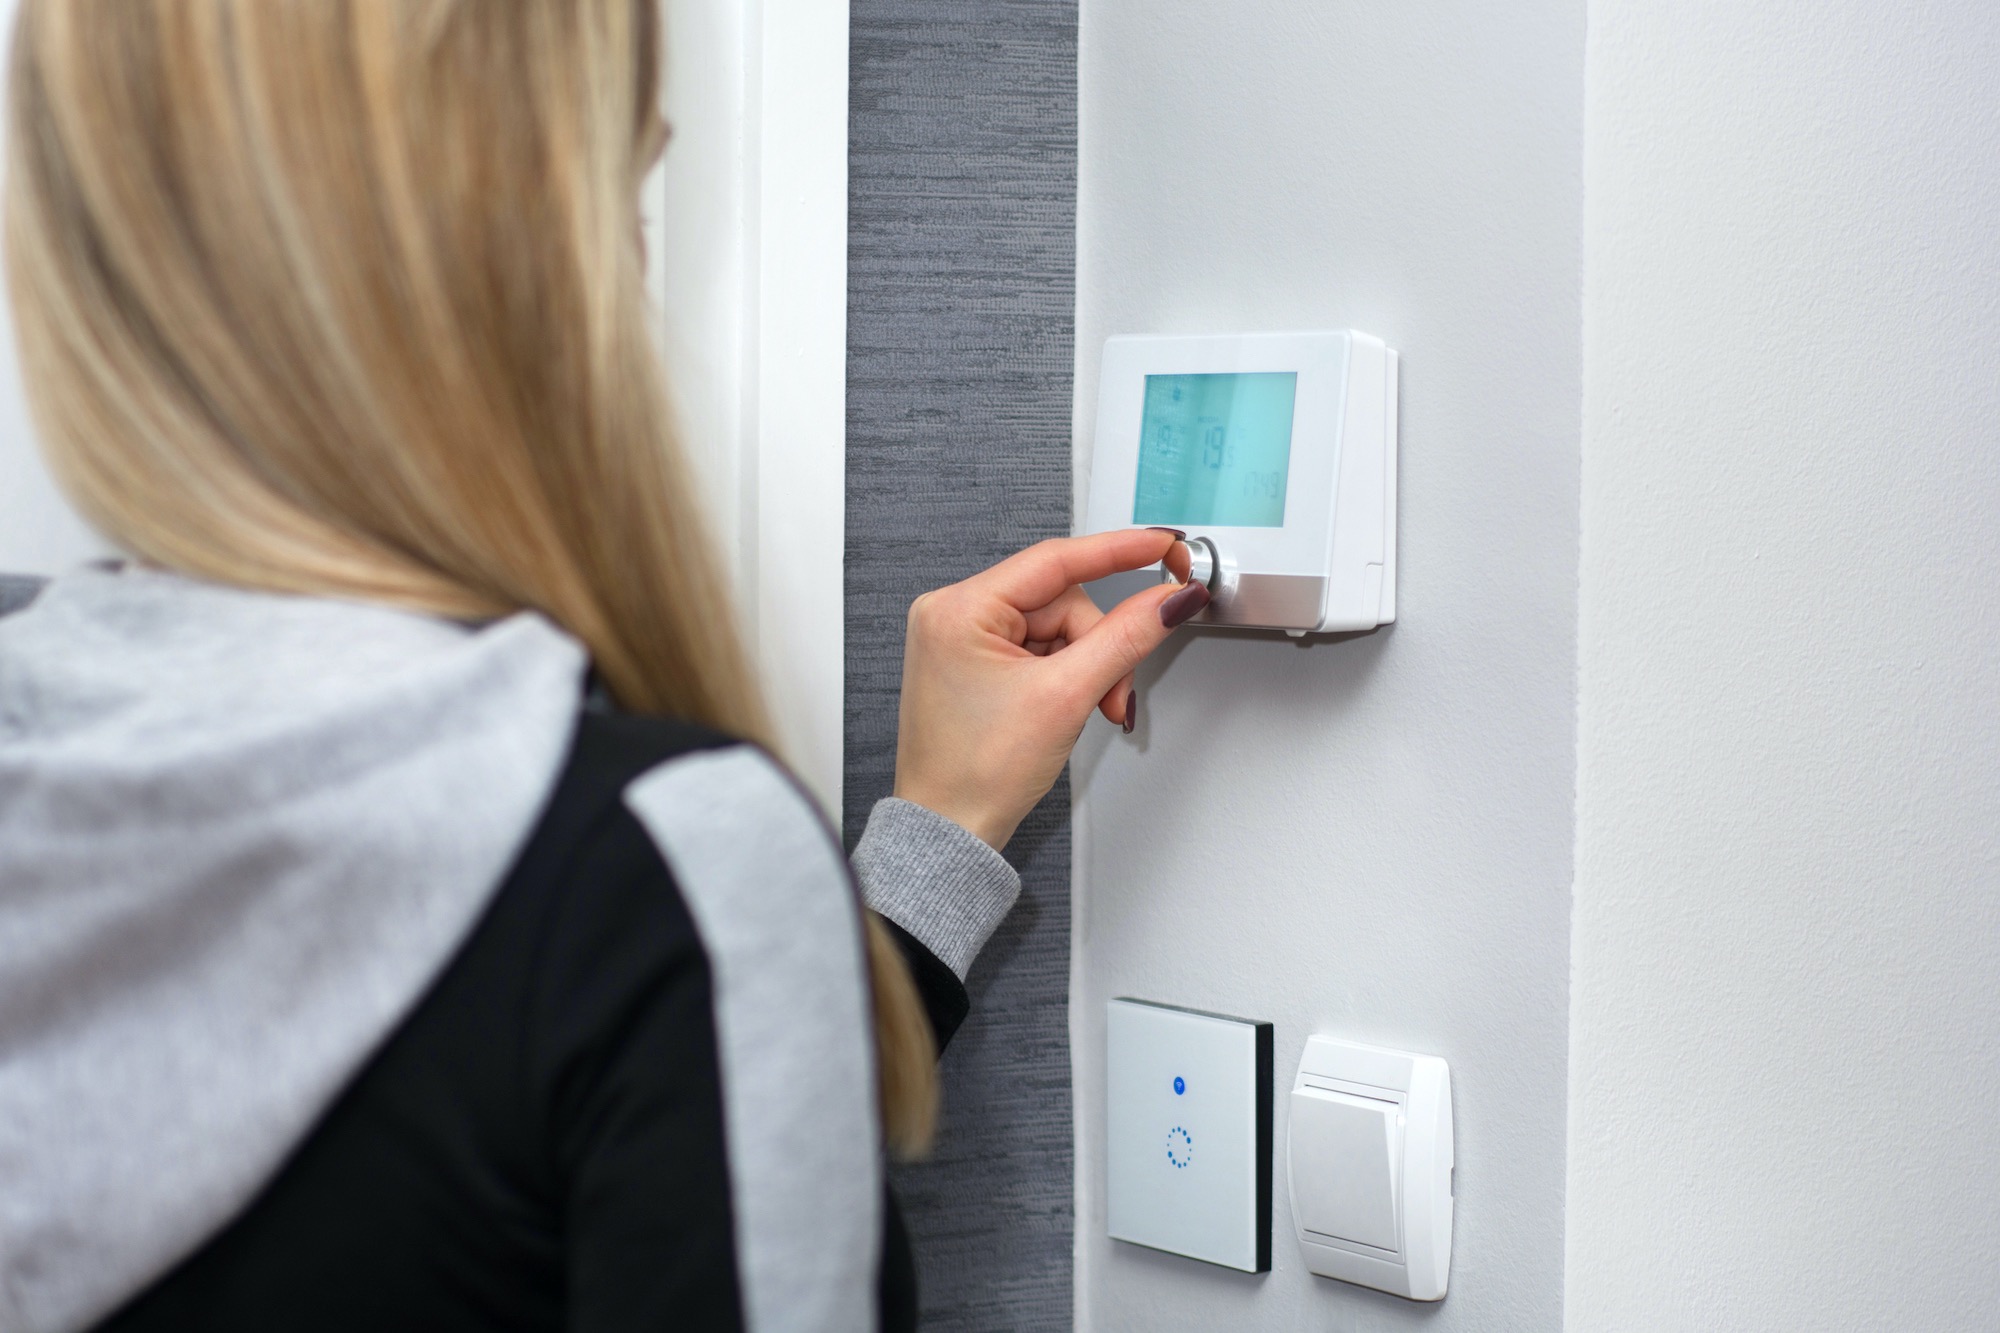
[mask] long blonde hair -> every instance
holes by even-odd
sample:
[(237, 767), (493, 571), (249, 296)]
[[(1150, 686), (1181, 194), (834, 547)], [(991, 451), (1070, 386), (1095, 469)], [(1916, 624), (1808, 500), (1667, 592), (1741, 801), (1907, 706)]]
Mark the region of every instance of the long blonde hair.
[[(246, 588), (358, 599), (464, 620), (536, 609), (582, 640), (614, 697), (634, 712), (678, 715), (765, 740), (768, 726), (677, 448), (644, 289), (636, 204), (661, 78), (658, 0), (23, 0), (12, 47), (5, 253), (31, 407), (52, 468), (74, 501), (115, 542), (158, 565)], [(933, 1038), (902, 958), (872, 915), (868, 928), (885, 1133), (907, 1155), (929, 1142), (936, 1102)]]

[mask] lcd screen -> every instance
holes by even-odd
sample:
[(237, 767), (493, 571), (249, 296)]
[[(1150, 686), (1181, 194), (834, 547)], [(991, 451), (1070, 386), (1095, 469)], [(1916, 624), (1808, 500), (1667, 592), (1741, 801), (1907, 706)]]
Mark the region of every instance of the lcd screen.
[(1211, 526), (1280, 527), (1284, 522), (1287, 476), (1297, 380), (1296, 372), (1146, 375), (1133, 522), (1181, 527)]

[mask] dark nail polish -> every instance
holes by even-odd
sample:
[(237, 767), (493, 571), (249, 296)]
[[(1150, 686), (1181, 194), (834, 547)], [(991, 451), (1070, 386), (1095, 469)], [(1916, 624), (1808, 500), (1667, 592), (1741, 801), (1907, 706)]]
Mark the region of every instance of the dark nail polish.
[(1210, 601), (1210, 593), (1206, 585), (1197, 581), (1189, 581), (1160, 604), (1159, 613), (1163, 625), (1170, 629), (1177, 627), (1201, 611)]
[(1124, 733), (1129, 735), (1133, 732), (1136, 722), (1137, 697), (1135, 690), (1129, 691), (1125, 705), (1125, 715), (1122, 727)]
[(1170, 533), (1178, 540), (1185, 540), (1187, 535), (1185, 531), (1170, 527), (1153, 525), (1145, 530)]

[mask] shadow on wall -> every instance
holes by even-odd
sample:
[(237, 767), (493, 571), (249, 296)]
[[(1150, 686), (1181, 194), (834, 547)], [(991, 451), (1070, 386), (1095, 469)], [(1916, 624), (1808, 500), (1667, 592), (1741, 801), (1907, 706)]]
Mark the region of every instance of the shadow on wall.
[(1073, 754), (1070, 771), (1073, 788), (1086, 791), (1099, 763), (1113, 744), (1132, 745), (1140, 755), (1148, 752), (1151, 735), (1151, 714), (1145, 705), (1154, 685), (1171, 674), (1172, 666), (1202, 634), (1212, 634), (1270, 645), (1270, 651), (1284, 650), (1323, 657), (1343, 645), (1362, 641), (1362, 646), (1344, 654), (1344, 670), (1295, 676), (1299, 687), (1295, 692), (1280, 688), (1265, 698), (1248, 689), (1212, 701), (1221, 714), (1233, 708), (1277, 709), (1306, 707), (1336, 714), (1366, 695), (1368, 683), (1393, 641), (1394, 623), (1376, 629), (1292, 637), (1280, 631), (1198, 629), (1172, 638), (1139, 668), (1136, 679), (1140, 700), (1139, 720), (1131, 736), (1120, 735), (1108, 728), (1088, 727)]

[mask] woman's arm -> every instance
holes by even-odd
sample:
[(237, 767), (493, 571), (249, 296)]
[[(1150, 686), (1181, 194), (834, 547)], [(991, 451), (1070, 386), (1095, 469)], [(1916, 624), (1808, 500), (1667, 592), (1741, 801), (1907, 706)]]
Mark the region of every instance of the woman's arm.
[(1019, 895), (1020, 877), (999, 853), (1020, 821), (1055, 782), (1093, 708), (1130, 730), (1136, 704), (1132, 672), (1139, 662), (1208, 601), (1200, 584), (1166, 584), (1132, 596), (1108, 614), (1100, 611), (1081, 587), (1084, 582), (1163, 561), (1184, 581), (1188, 554), (1173, 530), (1147, 529), (1042, 543), (970, 579), (920, 598), (911, 610), (906, 645), (895, 795), (877, 804), (852, 859), (866, 904), (895, 926), (942, 1048), (968, 1011), (963, 981), (973, 961)]
[(1054, 784), (1093, 709), (1129, 729), (1137, 708), (1133, 671), (1180, 625), (1207, 605), (1208, 591), (1201, 583), (1165, 583), (1132, 595), (1107, 614), (1096, 607), (1081, 584), (1165, 561), (1184, 581), (1189, 557), (1178, 532), (1167, 529), (1135, 529), (1041, 543), (969, 579), (918, 598), (909, 613), (900, 708), (895, 795), (952, 820), (997, 850), (1005, 846), (1022, 818)]
[(964, 981), (972, 962), (1019, 895), (1020, 876), (999, 853), (959, 825), (915, 803), (892, 796), (877, 803), (851, 860), (866, 905), (888, 921), (911, 969), (941, 1052), (970, 1009)]

